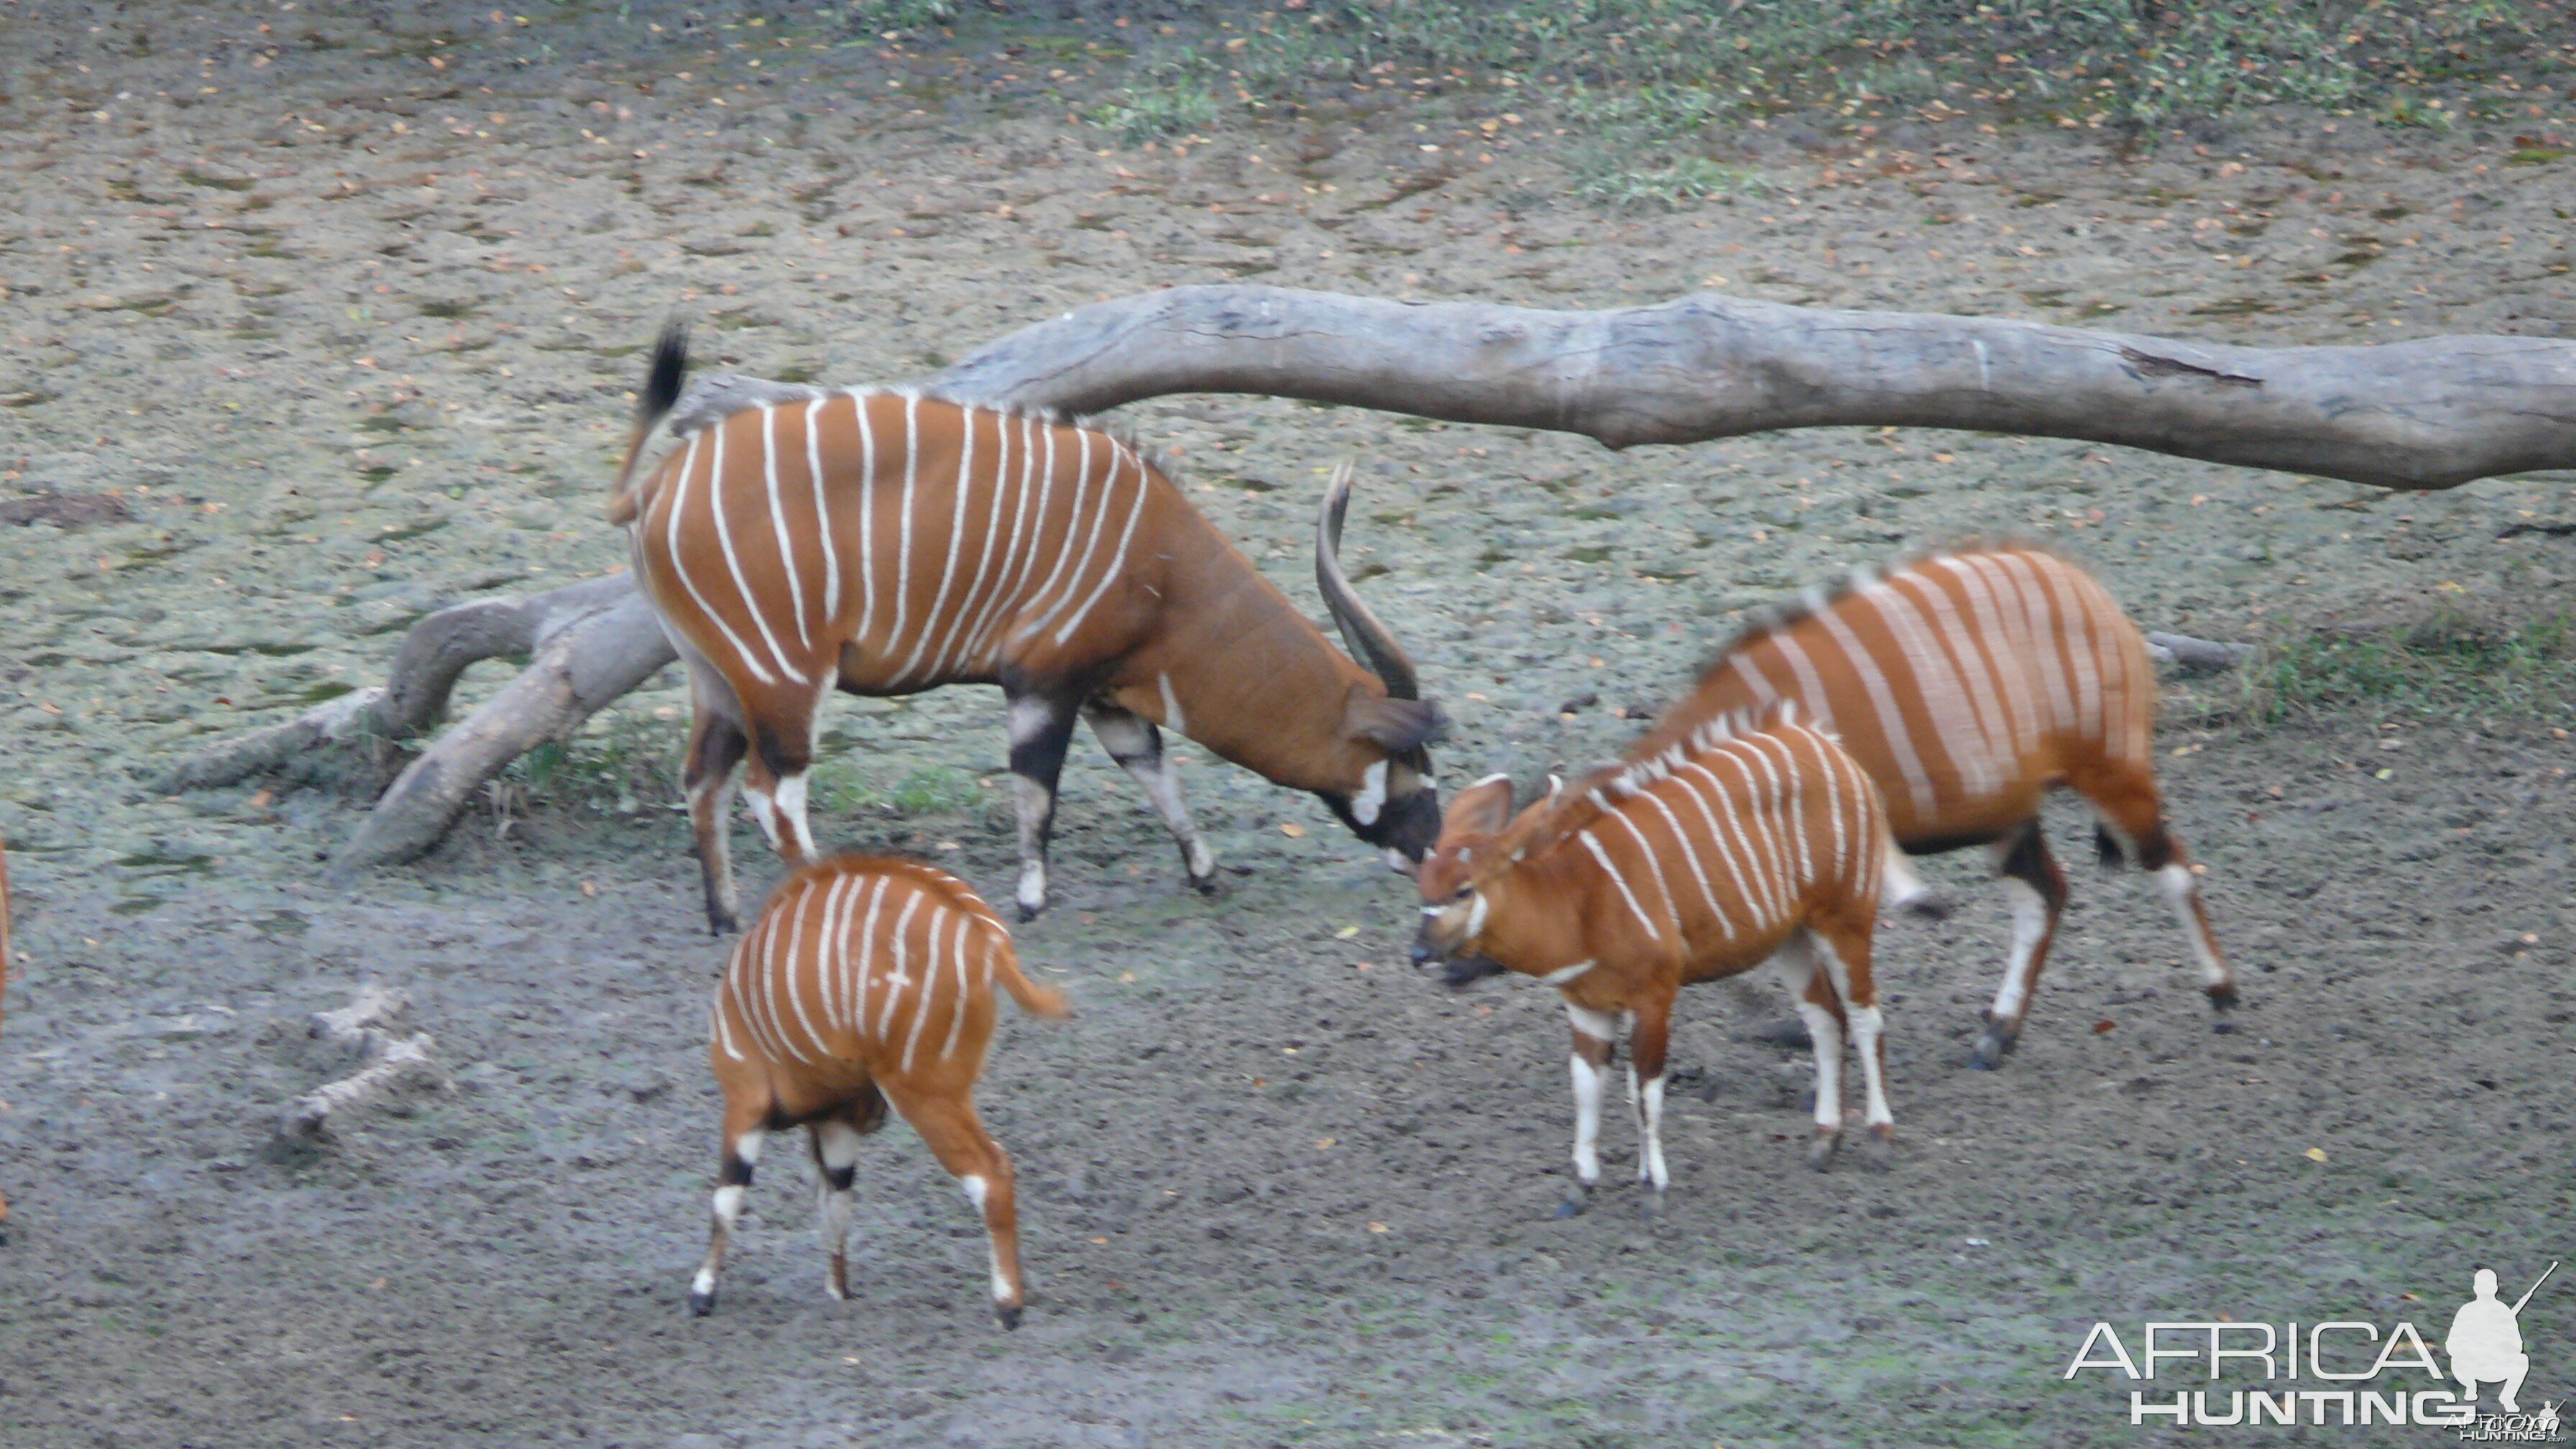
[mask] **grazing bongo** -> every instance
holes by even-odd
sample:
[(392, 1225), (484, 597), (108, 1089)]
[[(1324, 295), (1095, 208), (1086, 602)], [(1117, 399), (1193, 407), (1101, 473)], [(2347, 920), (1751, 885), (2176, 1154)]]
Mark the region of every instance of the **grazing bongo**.
[(848, 1296), (846, 1250), (859, 1141), (884, 1123), (888, 1104), (912, 1125), (983, 1216), (989, 1239), (995, 1314), (1005, 1328), (1016, 1327), (1022, 1308), (1012, 1163), (979, 1121), (970, 1098), (996, 1018), (991, 987), (997, 979), (1025, 1013), (1054, 1019), (1067, 1014), (1062, 996), (1022, 975), (1007, 927), (963, 881), (924, 864), (845, 855), (799, 870), (778, 886), (752, 930), (734, 945), (712, 1006), (711, 1062), (725, 1099), (720, 1166), (708, 1253), (691, 1286), (690, 1308), (701, 1316), (712, 1309), (718, 1271), (766, 1133), (805, 1126), (819, 1173), (818, 1217), (829, 1264), (826, 1287), (834, 1299)]
[(2139, 633), (2098, 581), (2070, 562), (2034, 546), (1987, 544), (1857, 573), (1836, 592), (1816, 591), (1748, 627), (1707, 665), (1692, 695), (1666, 712), (1636, 749), (1651, 755), (1716, 717), (1789, 699), (1836, 736), (1881, 790), (1897, 844), (1915, 854), (1986, 844), (2013, 902), (2015, 925), (2008, 965), (1971, 1061), (1993, 1069), (2015, 1045), (2068, 894), (2040, 827), (2040, 806), (2051, 787), (2067, 786), (2093, 806), (2103, 861), (2126, 859), (2155, 873), (2178, 914), (2213, 1009), (2235, 1002), (2234, 976), (2220, 951), (2182, 846), (2165, 825), (2152, 761), (2157, 682)]
[(1609, 768), (1514, 813), (1510, 780), (1494, 775), (1459, 793), (1418, 879), (1425, 905), (1413, 959), (1447, 961), (1453, 986), (1502, 969), (1536, 977), (1560, 991), (1572, 1024), (1576, 1186), (1559, 1215), (1577, 1213), (1600, 1175), (1596, 1151), (1602, 1081), (1620, 1025), (1631, 1027), (1629, 1086), (1640, 1128), (1639, 1177), (1652, 1185), (1651, 1211), (1669, 1181), (1659, 1136), (1670, 1013), (1682, 985), (1742, 973), (1777, 954), (1788, 971), (1815, 1044), (1816, 1100), (1811, 1162), (1823, 1168), (1839, 1140), (1841, 1043), (1847, 1024), (1861, 1063), (1874, 1157), (1893, 1134), (1870, 954), (1884, 864), (1894, 853), (1877, 790), (1827, 733), (1797, 722), (1784, 706), (1755, 724), (1736, 717), (1708, 721), (1660, 752)]
[(682, 444), (638, 477), (640, 448), (678, 396), (686, 339), (674, 329), (662, 336), (608, 516), (628, 526), (636, 577), (689, 671), (694, 721), (683, 770), (711, 926), (721, 934), (736, 922), (724, 823), (738, 765), (759, 827), (789, 861), (812, 860), (805, 784), (829, 694), (903, 695), (953, 683), (997, 683), (1007, 696), (1022, 868), (1015, 896), (1023, 920), (1047, 903), (1046, 857), (1059, 773), (1077, 719), (1140, 782), (1174, 836), (1191, 883), (1208, 888), (1215, 861), (1192, 825), (1158, 733), (1167, 727), (1280, 784), (1315, 792), (1363, 839), (1417, 861), (1439, 827), (1427, 745), (1440, 730), (1440, 712), (1420, 698), (1409, 659), (1354, 594), (1336, 559), (1348, 470), (1329, 489), (1318, 539), (1317, 575), (1328, 606), (1366, 669), (1342, 654), (1135, 450), (1113, 435), (1035, 415), (971, 406), (905, 391), (815, 392), (674, 423)]

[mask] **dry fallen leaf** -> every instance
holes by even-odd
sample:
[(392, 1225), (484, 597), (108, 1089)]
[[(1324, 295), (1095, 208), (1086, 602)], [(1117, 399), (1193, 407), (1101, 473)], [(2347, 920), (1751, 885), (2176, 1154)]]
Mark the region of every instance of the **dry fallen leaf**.
[(2304, 1155), (2313, 1162), (2323, 1163), (2328, 1160), (2328, 1155), (2323, 1148), (2312, 1147), (2306, 1150)]
[(1346, 940), (1353, 938), (1359, 933), (1360, 928), (1355, 925), (1348, 925), (1335, 932), (1335, 939)]
[(1302, 838), (1306, 832), (1303, 827), (1293, 822), (1281, 824), (1280, 830), (1283, 835), (1292, 838)]

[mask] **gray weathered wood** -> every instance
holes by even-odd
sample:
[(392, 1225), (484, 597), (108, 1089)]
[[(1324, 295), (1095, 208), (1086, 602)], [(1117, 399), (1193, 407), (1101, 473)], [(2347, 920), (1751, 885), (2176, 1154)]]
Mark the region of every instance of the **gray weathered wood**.
[[(2576, 467), (2576, 342), (2493, 336), (2450, 337), (2369, 347), (2246, 348), (1961, 316), (1810, 309), (1699, 294), (1648, 307), (1565, 313), (1465, 302), (1409, 303), (1265, 286), (1175, 287), (1085, 307), (996, 340), (918, 386), (964, 400), (1093, 412), (1179, 392), (1263, 394), (1361, 406), (1447, 420), (1571, 432), (1620, 448), (1812, 426), (1927, 426), (2070, 438), (2402, 489), (2441, 489), (2495, 474)], [(671, 661), (670, 649), (624, 575), (509, 602), (488, 618), (425, 620), (406, 641), (383, 696), (363, 707), (397, 736), (433, 724), (465, 663), (536, 648), (513, 632), (524, 618), (571, 617), (520, 680), (433, 743), (393, 785), (334, 864), (335, 873), (410, 857), (434, 843), (482, 785), (533, 744), (567, 735), (591, 713)], [(199, 784), (269, 766), (349, 725), (316, 713), (204, 755), (175, 778)], [(814, 389), (729, 375), (700, 379), (673, 416), (700, 419), (755, 400), (812, 396)]]

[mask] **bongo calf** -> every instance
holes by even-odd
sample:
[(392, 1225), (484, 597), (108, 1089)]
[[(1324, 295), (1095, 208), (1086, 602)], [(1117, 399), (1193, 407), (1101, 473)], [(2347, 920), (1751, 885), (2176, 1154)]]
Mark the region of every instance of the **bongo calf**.
[(1504, 969), (1539, 978), (1561, 992), (1572, 1026), (1571, 1078), (1578, 1111), (1573, 1156), (1577, 1182), (1559, 1216), (1579, 1212), (1600, 1175), (1596, 1149), (1603, 1079), (1620, 1025), (1631, 1027), (1630, 1092), (1641, 1130), (1638, 1175), (1654, 1189), (1648, 1210), (1659, 1211), (1668, 1176), (1659, 1136), (1670, 1013), (1682, 985), (1738, 974), (1777, 954), (1788, 971), (1813, 1038), (1817, 1081), (1812, 1165), (1828, 1164), (1841, 1134), (1840, 1063), (1846, 1026), (1860, 1058), (1874, 1158), (1893, 1134), (1870, 954), (1883, 877), (1893, 846), (1878, 790), (1827, 733), (1793, 721), (1788, 706), (1753, 724), (1734, 716), (1706, 722), (1660, 752), (1604, 771), (1513, 814), (1512, 784), (1498, 774), (1459, 793), (1418, 876), (1424, 907), (1413, 959), (1447, 961), (1452, 986)]
[(836, 1299), (848, 1296), (846, 1252), (859, 1140), (883, 1124), (889, 1103), (913, 1127), (983, 1215), (988, 1234), (995, 1315), (1005, 1328), (1016, 1327), (1022, 1307), (1012, 1163), (980, 1123), (970, 1099), (996, 1018), (991, 988), (997, 979), (1024, 1012), (1054, 1019), (1067, 1014), (1061, 995), (1021, 974), (1009, 931), (963, 881), (926, 865), (892, 859), (844, 856), (800, 869), (777, 887), (754, 928), (732, 950), (713, 1005), (711, 1059), (725, 1102), (709, 1250), (691, 1285), (690, 1309), (701, 1316), (712, 1310), (718, 1272), (766, 1133), (804, 1126), (818, 1167), (818, 1219), (829, 1262), (826, 1289)]

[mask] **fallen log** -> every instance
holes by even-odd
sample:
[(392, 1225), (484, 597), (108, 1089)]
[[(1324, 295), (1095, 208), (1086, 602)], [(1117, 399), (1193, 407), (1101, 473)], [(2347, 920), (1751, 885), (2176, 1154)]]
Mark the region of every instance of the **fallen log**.
[[(1697, 294), (1661, 304), (1599, 312), (1559, 312), (1462, 302), (1408, 303), (1266, 286), (1176, 287), (1081, 308), (999, 339), (917, 385), (959, 399), (1091, 413), (1183, 391), (1262, 394), (1589, 436), (1613, 448), (1698, 442), (1769, 430), (1821, 426), (1928, 426), (2079, 439), (2397, 489), (2435, 490), (2502, 473), (2576, 467), (2576, 342), (2496, 336), (2438, 338), (2376, 346), (2252, 349), (1973, 317), (1812, 309)], [(493, 601), (492, 614), (424, 620), (406, 641), (382, 694), (214, 748), (172, 774), (188, 784), (239, 778), (358, 727), (401, 738), (435, 725), (457, 672), (476, 658), (540, 652), (520, 682), (432, 743), (385, 795), (331, 867), (336, 874), (411, 857), (435, 843), (477, 790), (522, 750), (573, 731), (589, 714), (670, 662), (671, 653), (623, 575), (523, 599)], [(674, 416), (702, 415), (762, 398), (812, 396), (810, 388), (731, 376), (700, 380)], [(548, 649), (520, 640), (519, 621), (569, 614)]]

